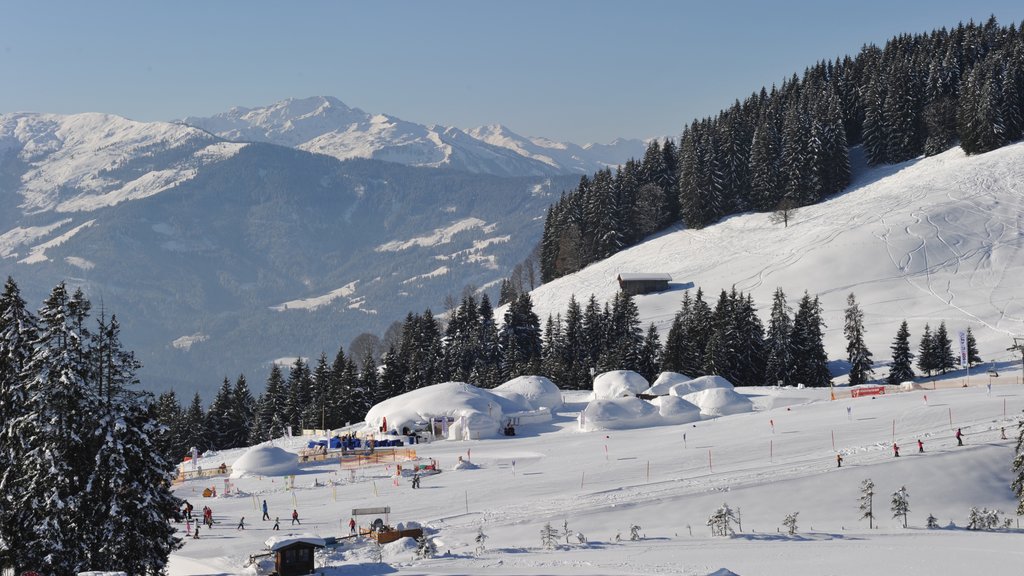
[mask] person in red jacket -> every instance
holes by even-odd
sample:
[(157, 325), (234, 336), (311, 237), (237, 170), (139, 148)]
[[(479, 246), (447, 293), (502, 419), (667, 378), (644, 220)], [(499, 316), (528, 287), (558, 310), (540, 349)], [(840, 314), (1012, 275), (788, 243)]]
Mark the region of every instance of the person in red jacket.
[(919, 452), (919, 453), (923, 453), (924, 451), (923, 444), (922, 440), (918, 439), (917, 441)]
[(963, 446), (962, 437), (962, 433), (960, 428), (958, 428), (955, 434), (955, 437), (958, 443), (958, 446)]
[(894, 457), (898, 457), (900, 456), (899, 452), (899, 448), (897, 444), (895, 443), (894, 442), (893, 447)]

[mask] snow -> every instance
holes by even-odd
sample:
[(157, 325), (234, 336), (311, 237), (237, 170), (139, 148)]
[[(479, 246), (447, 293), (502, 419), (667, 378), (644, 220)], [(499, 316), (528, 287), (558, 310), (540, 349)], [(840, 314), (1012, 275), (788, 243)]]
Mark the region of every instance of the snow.
[(49, 259), (46, 255), (46, 250), (57, 247), (63, 244), (83, 229), (88, 227), (95, 223), (95, 220), (89, 220), (48, 241), (31, 248), (28, 256), (20, 260), (19, 263), (30, 264), (35, 264), (48, 261)]
[(535, 408), (546, 408), (552, 412), (558, 411), (563, 403), (562, 394), (558, 387), (546, 377), (540, 376), (521, 376), (497, 386), (493, 391), (500, 394), (505, 391), (513, 392), (522, 396)]
[(199, 332), (194, 334), (180, 337), (172, 341), (172, 346), (177, 349), (188, 351), (194, 344), (204, 342), (209, 339), (209, 335)]
[(430, 420), (448, 418), (452, 423), (449, 427), (448, 439), (485, 438), (498, 436), (504, 417), (508, 415), (535, 412), (534, 407), (522, 396), (517, 394), (505, 396), (463, 382), (447, 382), (421, 388), (386, 400), (373, 406), (366, 415), (367, 431), (378, 430), (387, 420), (387, 429), (399, 431), (406, 427), (414, 430), (423, 428)]
[[(227, 158), (237, 153), (246, 144), (217, 142), (213, 136), (195, 128), (166, 122), (137, 122), (113, 115), (93, 113), (69, 115), (17, 113), (0, 115), (0, 141), (18, 150), (18, 158), (31, 167), (23, 177), (19, 192), (23, 199), (21, 208), (29, 214), (54, 210), (61, 212), (90, 211), (129, 200), (148, 197), (172, 188), (194, 176), (198, 167)], [(136, 159), (152, 156), (155, 152), (191, 148), (197, 150), (164, 170), (143, 172), (136, 177), (123, 180), (108, 176)], [(74, 194), (71, 198), (61, 198), (68, 193)]]
[(669, 424), (680, 424), (700, 420), (700, 409), (682, 399), (674, 397), (659, 398), (656, 402), (651, 402), (635, 397), (616, 397), (618, 398), (594, 399), (587, 405), (580, 418), (580, 429), (586, 431), (636, 429)]
[(427, 235), (403, 241), (397, 240), (386, 243), (376, 247), (375, 250), (379, 252), (394, 252), (401, 251), (416, 247), (422, 247), (435, 246), (452, 242), (455, 235), (468, 230), (484, 227), (487, 223), (479, 218), (469, 217), (455, 222), (444, 228), (438, 229)]
[(645, 393), (649, 395), (668, 395), (669, 391), (674, 385), (690, 381), (690, 377), (676, 372), (664, 371), (659, 374), (655, 381)]
[(298, 469), (296, 455), (279, 447), (267, 445), (259, 445), (251, 448), (247, 451), (232, 464), (231, 478), (240, 478), (254, 475), (265, 476), (282, 476), (296, 473)]
[(327, 305), (339, 298), (346, 298), (355, 293), (358, 281), (353, 281), (337, 289), (331, 291), (323, 295), (309, 298), (292, 300), (278, 305), (269, 307), (275, 311), (297, 310), (298, 309), (312, 311)]
[(650, 388), (649, 383), (638, 373), (627, 370), (617, 370), (598, 374), (593, 383), (593, 398), (598, 399), (611, 399), (626, 396), (634, 396), (639, 393), (643, 393)]
[[(268, 502), (271, 518), (298, 510), (303, 521), (294, 534), (272, 532), (273, 521), (260, 521), (252, 497), (201, 498), (197, 493), (220, 479), (194, 479), (175, 486), (175, 492), (199, 507), (211, 505), (217, 525), (172, 554), (169, 575), (244, 573), (249, 555), (264, 550), (267, 537), (344, 536), (352, 507), (391, 506), (390, 524), (419, 522), (437, 542), (438, 557), (415, 560), (412, 541), (383, 547), (383, 564), (376, 564), (373, 542), (363, 539), (325, 550), (324, 560), (339, 573), (450, 574), (551, 574), (555, 575), (665, 573), (699, 576), (730, 573), (800, 576), (890, 573), (895, 565), (907, 575), (1004, 573), (1018, 561), (1018, 529), (985, 532), (963, 530), (971, 506), (1001, 510), (1012, 519), (1016, 503), (1009, 486), (1016, 424), (1024, 407), (1024, 385), (998, 383), (988, 395), (985, 375), (974, 376), (963, 389), (963, 374), (954, 374), (925, 390), (902, 392), (894, 386), (878, 397), (849, 398), (848, 393), (830, 402), (830, 389), (758, 387), (730, 390), (748, 399), (758, 411), (681, 423), (590, 432), (579, 428), (579, 413), (587, 404), (589, 391), (565, 391), (566, 406), (548, 422), (519, 426), (515, 436), (413, 445), (421, 464), (434, 460), (443, 473), (424, 477), (421, 490), (411, 490), (407, 476), (395, 477), (393, 462), (340, 471), (335, 460), (305, 465), (293, 490), (272, 475), (231, 480), (239, 490)], [(724, 502), (741, 511), (743, 529), (731, 538), (710, 537), (705, 521)], [(545, 550), (538, 534), (546, 522), (560, 530), (564, 522), (589, 541)], [(870, 530), (857, 508), (861, 480), (874, 480), (876, 528)], [(910, 528), (890, 516), (889, 499), (903, 485), (909, 492)], [(658, 423), (657, 403), (683, 401), (669, 395), (648, 403), (635, 397), (612, 401), (635, 403), (635, 412)], [(463, 385), (454, 383), (430, 393), (438, 404), (459, 404)], [(200, 460), (205, 470), (225, 461), (239, 467), (241, 449)], [(275, 439), (274, 443), (295, 458), (306, 438)], [(797, 534), (785, 535), (782, 519), (799, 511)], [(488, 537), (485, 551), (477, 554), (475, 536), (481, 528)], [(965, 445), (957, 448), (950, 421), (965, 432)], [(631, 524), (639, 525), (642, 541), (628, 541)], [(892, 441), (908, 447), (898, 459), (892, 457)], [(940, 529), (924, 528), (929, 513), (939, 519)], [(233, 529), (240, 516), (246, 516), (246, 531)], [(919, 437), (925, 444), (924, 454), (912, 449)], [(835, 453), (844, 454), (843, 468), (836, 468)], [(999, 439), (1004, 426), (1011, 439)], [(625, 413), (620, 427), (633, 418)]]
[(431, 271), (402, 281), (402, 284), (410, 284), (418, 282), (422, 280), (426, 280), (442, 276), (449, 274), (450, 270), (448, 266), (441, 266)]
[(95, 267), (95, 263), (87, 259), (79, 257), (73, 256), (68, 256), (64, 258), (65, 262), (75, 267), (85, 271), (93, 269)]
[(324, 539), (311, 534), (295, 536), (290, 535), (286, 536), (272, 536), (265, 541), (265, 546), (272, 552), (297, 543), (306, 543), (321, 547), (327, 546)]
[(702, 415), (709, 416), (720, 416), (744, 413), (753, 411), (753, 403), (745, 396), (730, 388), (710, 388), (698, 392), (694, 392), (684, 395), (682, 399), (698, 407)]
[(678, 382), (668, 387), (668, 393), (677, 396), (684, 396), (688, 394), (705, 390), (716, 388), (730, 389), (734, 388), (733, 384), (723, 377), (716, 375), (708, 375), (682, 382)]

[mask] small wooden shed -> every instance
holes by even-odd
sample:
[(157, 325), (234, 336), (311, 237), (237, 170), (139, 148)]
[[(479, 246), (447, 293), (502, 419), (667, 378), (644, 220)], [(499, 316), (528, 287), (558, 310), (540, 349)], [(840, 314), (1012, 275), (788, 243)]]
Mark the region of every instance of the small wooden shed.
[(617, 280), (621, 290), (631, 295), (644, 294), (654, 292), (660, 292), (668, 289), (671, 276), (666, 273), (624, 273), (618, 275)]
[(298, 576), (315, 573), (314, 555), (316, 548), (323, 548), (326, 544), (324, 539), (311, 536), (300, 536), (276, 539), (268, 542), (271, 552), (275, 558), (275, 570), (278, 576)]

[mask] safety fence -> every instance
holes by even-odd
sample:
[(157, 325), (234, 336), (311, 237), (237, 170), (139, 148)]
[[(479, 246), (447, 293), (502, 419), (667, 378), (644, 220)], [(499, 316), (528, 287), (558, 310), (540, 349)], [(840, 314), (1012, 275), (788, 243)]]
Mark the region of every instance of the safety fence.
[(417, 458), (416, 450), (407, 448), (384, 448), (371, 451), (350, 452), (343, 454), (340, 458), (340, 463), (342, 468), (355, 468), (363, 466), (409, 460), (413, 460)]

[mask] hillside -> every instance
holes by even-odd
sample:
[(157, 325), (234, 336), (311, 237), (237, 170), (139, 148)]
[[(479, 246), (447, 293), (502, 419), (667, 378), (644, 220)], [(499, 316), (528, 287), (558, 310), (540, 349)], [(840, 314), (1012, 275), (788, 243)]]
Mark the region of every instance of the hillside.
[[(853, 165), (854, 181), (846, 192), (798, 210), (788, 227), (770, 223), (768, 213), (738, 215), (700, 230), (672, 229), (571, 275), (554, 280), (531, 292), (540, 319), (564, 311), (571, 294), (584, 301), (591, 294), (608, 301), (618, 289), (615, 279), (620, 272), (666, 272), (674, 278), (670, 292), (636, 297), (644, 325), (653, 321), (665, 336), (687, 286), (701, 287), (713, 307), (720, 290), (735, 289), (752, 294), (764, 320), (774, 291), (781, 286), (793, 307), (805, 289), (821, 296), (826, 324), (826, 350), (831, 360), (844, 359), (843, 316), (847, 295), (853, 292), (864, 311), (868, 345), (877, 364), (888, 361), (889, 347), (903, 318), (908, 321), (915, 350), (925, 323), (935, 327), (944, 319), (951, 334), (971, 326), (985, 362), (1003, 363), (1021, 359), (1006, 350), (1015, 335), (1024, 335), (1024, 302), (1018, 294), (1024, 275), (1024, 240), (1020, 215), (1024, 200), (1024, 144), (1017, 144), (969, 158), (960, 149), (896, 165), (868, 168), (855, 148)], [(882, 368), (875, 377), (888, 373)]]

